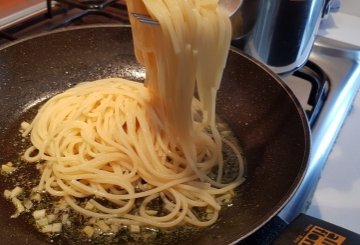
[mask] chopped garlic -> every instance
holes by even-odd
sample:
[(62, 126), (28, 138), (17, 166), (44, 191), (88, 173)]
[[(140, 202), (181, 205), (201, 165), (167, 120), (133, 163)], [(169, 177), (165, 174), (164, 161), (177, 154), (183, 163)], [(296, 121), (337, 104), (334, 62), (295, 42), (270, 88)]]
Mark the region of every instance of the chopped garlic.
[(225, 194), (216, 198), (217, 203), (222, 204), (230, 203), (232, 199), (232, 195), (230, 193), (226, 193), (228, 194)]
[(69, 206), (68, 205), (64, 200), (65, 199), (61, 199), (58, 203), (57, 208), (61, 209), (65, 209)]
[(62, 228), (62, 224), (60, 223), (56, 223), (52, 224), (52, 232), (57, 233), (61, 232)]
[(29, 128), (30, 124), (27, 122), (23, 121), (20, 126), (22, 127), (20, 128), (24, 131), (25, 131)]
[(95, 224), (97, 222), (97, 218), (91, 217), (93, 218), (90, 218), (88, 222), (91, 224)]
[(35, 210), (33, 213), (33, 217), (36, 219), (41, 219), (45, 217), (46, 213), (46, 209), (42, 209), (40, 210)]
[(95, 207), (92, 203), (88, 202), (87, 202), (84, 208), (88, 210), (91, 210)]
[(157, 215), (158, 211), (154, 210), (145, 210), (146, 214), (153, 216)]
[(33, 204), (31, 200), (26, 199), (24, 202), (24, 205), (27, 210), (30, 210), (33, 206)]
[(19, 214), (25, 211), (25, 208), (19, 199), (15, 197), (14, 197), (10, 200), (12, 200), (12, 202), (16, 208), (17, 211), (15, 211)]
[(12, 162), (8, 162), (4, 165), (11, 167), (13, 167), (13, 163)]
[(18, 187), (16, 187), (11, 191), (11, 195), (10, 198), (18, 197), (23, 191), (23, 190), (22, 188), (17, 186)]
[(41, 200), (41, 195), (40, 194), (36, 192), (37, 193), (33, 193), (30, 198), (32, 200), (40, 202)]
[(144, 191), (150, 190), (154, 188), (153, 187), (151, 184), (145, 183), (146, 184), (142, 184), (140, 187), (141, 190)]
[(3, 195), (5, 195), (3, 196), (7, 199), (11, 199), (11, 191), (9, 190), (5, 190)]
[(107, 232), (111, 229), (109, 225), (106, 224), (104, 220), (99, 220), (96, 224), (99, 228), (101, 231), (106, 232)]
[(135, 233), (139, 233), (140, 231), (140, 226), (138, 225), (130, 225), (130, 232)]
[(61, 223), (64, 224), (66, 224), (69, 220), (68, 221), (69, 217), (69, 214), (63, 214), (61, 219)]
[(48, 219), (45, 217), (37, 220), (36, 219), (36, 224), (41, 227), (45, 226), (49, 224)]
[(60, 223), (56, 223), (52, 224), (49, 224), (42, 227), (41, 231), (44, 233), (57, 233), (61, 232), (62, 228), (62, 224)]
[(95, 231), (95, 229), (93, 227), (89, 226), (85, 226), (82, 231), (83, 231), (88, 238), (91, 238), (93, 235)]
[(49, 223), (53, 223), (56, 219), (57, 218), (56, 215), (52, 214), (50, 214), (46, 216)]
[(52, 231), (52, 225), (46, 225), (42, 227), (41, 231), (44, 233), (51, 233)]
[(8, 174), (9, 174), (16, 170), (16, 169), (11, 162), (9, 162), (6, 164), (1, 165), (1, 172)]
[(111, 229), (111, 232), (116, 233), (119, 231), (120, 227), (121, 226), (117, 225), (112, 224), (110, 225)]

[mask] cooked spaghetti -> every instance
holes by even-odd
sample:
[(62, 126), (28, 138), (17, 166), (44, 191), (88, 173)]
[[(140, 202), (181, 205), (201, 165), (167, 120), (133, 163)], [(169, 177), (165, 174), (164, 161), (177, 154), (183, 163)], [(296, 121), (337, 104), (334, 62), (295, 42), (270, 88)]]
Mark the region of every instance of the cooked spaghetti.
[[(142, 1), (128, 1), (129, 12), (144, 13), (159, 21), (160, 26), (149, 26), (140, 23), (131, 17), (136, 56), (140, 63), (145, 65), (147, 73), (145, 84), (134, 82), (119, 78), (114, 78), (82, 83), (52, 98), (44, 104), (30, 125), (25, 126), (23, 136), (30, 135), (32, 146), (27, 149), (23, 157), (27, 162), (39, 162), (41, 166), (41, 179), (35, 191), (45, 191), (51, 195), (57, 197), (78, 212), (86, 216), (104, 220), (110, 219), (124, 225), (148, 225), (156, 227), (172, 227), (182, 224), (189, 224), (200, 227), (209, 226), (217, 220), (221, 206), (221, 199), (229, 199), (233, 189), (243, 182), (243, 167), (241, 157), (236, 145), (223, 139), (215, 124), (215, 110), (216, 94), (219, 87), (230, 43), (231, 27), (227, 15), (217, 5), (217, 0), (198, 1), (144, 0)], [(231, 181), (223, 181), (224, 169), (222, 147), (223, 142), (230, 146), (237, 159), (237, 171)], [(194, 98), (195, 89), (199, 99)], [(204, 215), (199, 216), (199, 209)]]

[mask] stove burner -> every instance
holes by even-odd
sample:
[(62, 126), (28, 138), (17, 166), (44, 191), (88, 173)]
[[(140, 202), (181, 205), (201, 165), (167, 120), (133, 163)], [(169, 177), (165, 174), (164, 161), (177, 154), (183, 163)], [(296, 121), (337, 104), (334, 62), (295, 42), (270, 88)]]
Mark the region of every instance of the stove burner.
[(293, 76), (300, 78), (305, 81), (310, 83), (311, 87), (309, 97), (307, 103), (310, 108), (304, 108), (308, 118), (310, 126), (312, 126), (317, 118), (324, 103), (328, 95), (330, 87), (330, 83), (327, 75), (318, 65), (313, 62), (309, 60), (305, 65), (305, 66), (295, 72)]
[[(114, 23), (129, 24), (127, 9), (126, 5), (124, 1), (106, 0), (47, 0), (46, 9), (42, 12), (16, 22), (2, 29), (0, 26), (0, 45), (10, 41), (36, 34), (71, 25), (83, 25), (104, 23), (105, 24)], [(107, 18), (99, 18), (95, 16), (101, 16)], [(52, 2), (58, 2), (55, 4)]]
[[(126, 4), (121, 3), (117, 0), (47, 0), (47, 16), (52, 19), (53, 15), (53, 9), (52, 2), (54, 1), (61, 4), (65, 4), (67, 7), (80, 9), (81, 11), (65, 19), (60, 23), (55, 25), (50, 28), (51, 30), (67, 26), (72, 23), (83, 18), (84, 17), (90, 15), (98, 15), (106, 17), (117, 20), (122, 23), (124, 22), (128, 22), (128, 20)], [(113, 11), (115, 10), (121, 10), (119, 11)]]

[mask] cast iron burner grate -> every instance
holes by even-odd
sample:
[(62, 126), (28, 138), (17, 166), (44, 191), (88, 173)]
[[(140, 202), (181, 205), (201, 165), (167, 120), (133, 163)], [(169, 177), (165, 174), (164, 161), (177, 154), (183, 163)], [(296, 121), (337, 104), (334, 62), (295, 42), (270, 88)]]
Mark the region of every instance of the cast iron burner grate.
[(60, 27), (64, 27), (69, 25), (74, 22), (79, 20), (86, 16), (93, 15), (97, 15), (106, 17), (112, 19), (117, 20), (122, 23), (124, 22), (128, 22), (128, 20), (126, 4), (122, 3), (117, 0), (47, 0), (47, 16), (52, 19), (53, 15), (53, 7), (52, 3), (53, 1), (64, 5), (68, 8), (76, 8), (81, 10), (81, 11), (70, 16), (66, 18), (61, 22), (51, 27), (51, 29), (56, 29)]
[(310, 126), (313, 126), (329, 93), (330, 85), (329, 79), (327, 75), (318, 65), (313, 62), (309, 60), (302, 68), (294, 72), (293, 76), (301, 79), (305, 82), (309, 82), (311, 86), (308, 99), (307, 101), (307, 105), (304, 109), (308, 118)]
[(14, 40), (32, 35), (50, 31), (55, 29), (75, 25), (80, 26), (95, 24), (129, 24), (128, 14), (126, 5), (124, 1), (104, 0), (90, 0), (86, 1), (76, 0), (47, 0), (46, 10), (41, 13), (12, 24), (10, 26), (0, 30), (0, 45)]

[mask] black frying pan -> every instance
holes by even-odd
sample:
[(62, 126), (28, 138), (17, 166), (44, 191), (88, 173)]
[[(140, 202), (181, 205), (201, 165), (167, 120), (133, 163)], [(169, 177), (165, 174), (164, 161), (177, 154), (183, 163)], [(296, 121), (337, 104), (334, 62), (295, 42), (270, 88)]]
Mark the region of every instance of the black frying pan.
[[(301, 181), (308, 161), (310, 140), (307, 120), (300, 105), (293, 95), (280, 79), (259, 63), (235, 50), (231, 50), (229, 56), (217, 102), (217, 114), (228, 123), (242, 146), (247, 163), (247, 180), (238, 190), (234, 205), (224, 210), (215, 225), (186, 236), (180, 235), (168, 240), (162, 240), (158, 243), (187, 244), (227, 244), (243, 239), (251, 234), (277, 214), (290, 198)], [(21, 120), (32, 118), (41, 102), (81, 81), (117, 76), (139, 81), (144, 80), (143, 69), (134, 59), (130, 27), (108, 26), (93, 27), (67, 30), (34, 37), (0, 48), (0, 164), (18, 159), (20, 139), (18, 131)], [(12, 205), (0, 196), (0, 236), (2, 244), (41, 244), (51, 242), (45, 236), (35, 231), (25, 218), (11, 219), (10, 215), (14, 212)], [(12, 181), (0, 176), (0, 191), (10, 187)], [(58, 237), (54, 240), (63, 244), (73, 243), (73, 238)], [(27, 174), (31, 176), (31, 171)]]

